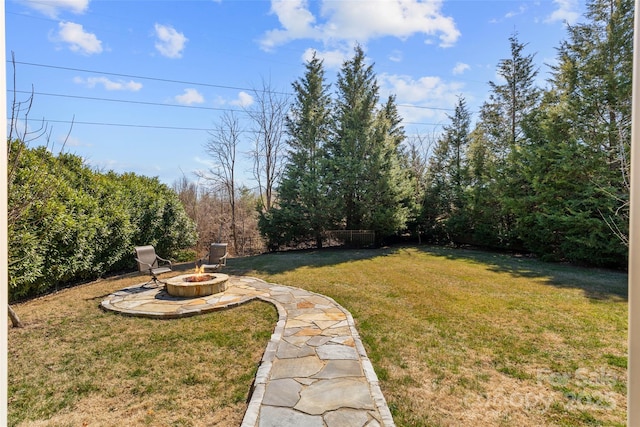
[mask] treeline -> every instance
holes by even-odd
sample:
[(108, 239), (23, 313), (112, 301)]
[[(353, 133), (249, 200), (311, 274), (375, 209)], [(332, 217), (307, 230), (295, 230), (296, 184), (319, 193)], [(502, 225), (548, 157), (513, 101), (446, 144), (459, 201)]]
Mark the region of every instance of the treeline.
[(97, 278), (108, 272), (129, 270), (135, 267), (133, 246), (147, 244), (154, 245), (158, 253), (165, 257), (177, 255), (180, 249), (193, 247), (196, 242), (195, 224), (187, 215), (175, 192), (155, 178), (149, 178), (132, 174), (100, 173), (86, 166), (80, 157), (65, 153), (54, 156), (44, 147), (30, 148), (18, 140), (9, 141), (8, 180), (8, 239), (9, 301), (49, 292), (64, 284)]
[(550, 67), (548, 86), (543, 89), (536, 85), (539, 69), (516, 33), (510, 37), (510, 54), (498, 64), (497, 73), (503, 80), (489, 83), (490, 94), (474, 122), (462, 96), (441, 135), (434, 141), (406, 136), (392, 96), (380, 105), (375, 74), (358, 46), (352, 59), (345, 62), (338, 75), (335, 94), (326, 83), (322, 62), (315, 57), (306, 64), (306, 74), (293, 84), (295, 98), (285, 122), (289, 151), (273, 205), (261, 211), (260, 228), (271, 250), (311, 240), (321, 247), (323, 233), (329, 229), (368, 229), (376, 231), (379, 242), (396, 235), (409, 233), (436, 244), (476, 245), (503, 250), (529, 251), (547, 260), (576, 262), (602, 266), (625, 266), (627, 256), (633, 13), (633, 0), (595, 0), (588, 2), (583, 23), (567, 27), (567, 39), (560, 44), (556, 63)]
[[(322, 245), (326, 230), (375, 230), (378, 245), (402, 235), (443, 245), (475, 245), (501, 250), (526, 251), (548, 260), (621, 267), (627, 263), (633, 12), (633, 0), (593, 0), (588, 3), (584, 23), (567, 27), (567, 39), (561, 43), (545, 89), (536, 85), (540, 71), (516, 33), (509, 40), (509, 53), (498, 65), (499, 82), (489, 82), (489, 96), (475, 118), (461, 96), (442, 133), (436, 138), (406, 135), (393, 96), (381, 101), (375, 71), (359, 46), (338, 72), (334, 89), (326, 81), (323, 62), (314, 56), (306, 65), (305, 74), (293, 83), (293, 99), (278, 95), (266, 83), (254, 93), (257, 103), (247, 112), (252, 122), (248, 134), (233, 114), (223, 116), (204, 149), (217, 165), (199, 175), (206, 184), (202, 187), (183, 179), (170, 188), (155, 178), (90, 170), (78, 156), (62, 153), (54, 157), (45, 147), (29, 148), (22, 142), (29, 138), (10, 138), (8, 171), (9, 197), (9, 295), (12, 300), (51, 291), (66, 283), (96, 278), (108, 272), (134, 268), (133, 245), (151, 244), (164, 256), (177, 257), (183, 247), (202, 255), (210, 242), (225, 241), (237, 256), (262, 251), (258, 230), (270, 250), (305, 244)], [(257, 192), (236, 183), (236, 155), (243, 135), (252, 135), (254, 146), (251, 152)]]
[(490, 99), (482, 106), (475, 127), (471, 129), (471, 116), (462, 98), (442, 136), (437, 142), (428, 166), (422, 223), (429, 238), (438, 242), (460, 244), (468, 243), (509, 250), (527, 250), (547, 260), (573, 262), (601, 266), (626, 266), (629, 210), (629, 166), (632, 90), (632, 66), (633, 0), (596, 0), (588, 3), (584, 23), (568, 27), (568, 38), (559, 45), (556, 63), (550, 67), (549, 87), (541, 91), (534, 83), (539, 70), (534, 66), (534, 54), (525, 54), (526, 45), (520, 42), (515, 33), (510, 39), (510, 56), (498, 63), (498, 73), (505, 83), (490, 83)]

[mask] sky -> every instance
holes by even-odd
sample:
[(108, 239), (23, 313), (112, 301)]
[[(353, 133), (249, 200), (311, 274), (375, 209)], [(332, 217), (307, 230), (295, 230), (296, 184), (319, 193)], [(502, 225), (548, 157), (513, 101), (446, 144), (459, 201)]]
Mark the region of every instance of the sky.
[(9, 114), (12, 100), (25, 101), (33, 90), (34, 99), (26, 121), (24, 107), (19, 114), (18, 130), (36, 132), (45, 122), (48, 136), (31, 141), (30, 145), (47, 144), (54, 153), (64, 150), (82, 157), (89, 166), (102, 171), (129, 172), (154, 177), (169, 185), (182, 177), (201, 183), (196, 173), (216, 166), (204, 148), (224, 113), (234, 112), (243, 127), (237, 170), (241, 183), (254, 188), (249, 155), (253, 142), (246, 110), (255, 107), (255, 93), (265, 85), (283, 96), (292, 93), (292, 83), (304, 76), (304, 65), (314, 52), (323, 60), (328, 83), (334, 83), (344, 61), (352, 57), (355, 44), (361, 45), (378, 79), (381, 103), (394, 94), (407, 134), (435, 138), (447, 123), (460, 96), (464, 98), (475, 120), (480, 106), (488, 98), (490, 81), (501, 83), (495, 71), (500, 60), (509, 57), (509, 37), (517, 32), (518, 41), (527, 44), (523, 54), (535, 54), (539, 85), (544, 88), (559, 45), (567, 36), (566, 26), (583, 20), (585, 0), (311, 0), (5, 0), (7, 101)]

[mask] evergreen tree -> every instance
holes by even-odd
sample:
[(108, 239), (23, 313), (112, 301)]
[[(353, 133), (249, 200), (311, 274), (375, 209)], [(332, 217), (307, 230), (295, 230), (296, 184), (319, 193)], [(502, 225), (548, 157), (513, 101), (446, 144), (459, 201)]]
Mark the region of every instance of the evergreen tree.
[(625, 244), (628, 234), (628, 214), (630, 135), (631, 129), (633, 36), (634, 2), (630, 0), (592, 0), (587, 5), (586, 22), (568, 28), (569, 38), (559, 47), (558, 64), (553, 68), (554, 74), (552, 82), (560, 93), (570, 112), (571, 126), (575, 128), (577, 140), (589, 147), (590, 155), (598, 158), (596, 169), (590, 172), (589, 182), (597, 187), (605, 198), (612, 199), (606, 203), (613, 205), (613, 209), (601, 209), (603, 219)]
[(338, 203), (338, 212), (346, 229), (371, 229), (377, 232), (378, 240), (405, 228), (408, 214), (406, 200), (409, 196), (408, 176), (401, 170), (400, 145), (405, 137), (394, 99), (390, 98), (382, 109), (378, 109), (379, 91), (372, 65), (367, 65), (362, 47), (357, 46), (353, 58), (345, 62), (338, 75), (337, 86), (338, 91), (334, 109), (334, 132), (328, 148), (330, 186), (333, 196)]
[(509, 37), (511, 57), (499, 60), (497, 73), (505, 82), (500, 84), (489, 82), (491, 90), (490, 99), (482, 108), (482, 119), (490, 133), (494, 145), (493, 150), (497, 153), (499, 158), (505, 158), (508, 154), (519, 142), (522, 138), (522, 131), (521, 124), (523, 119), (537, 105), (540, 95), (540, 91), (535, 85), (535, 81), (538, 71), (534, 64), (534, 54), (524, 55), (523, 51), (527, 44), (520, 43), (516, 33)]
[(410, 191), (411, 194), (407, 205), (409, 209), (409, 218), (406, 226), (413, 236), (417, 237), (420, 244), (424, 233), (426, 223), (425, 218), (426, 210), (424, 207), (427, 185), (426, 173), (428, 164), (428, 154), (431, 143), (427, 144), (427, 138), (420, 134), (409, 137), (402, 147), (402, 153), (400, 157), (403, 167), (408, 175)]
[(623, 264), (625, 248), (613, 235), (599, 213), (614, 210), (612, 200), (604, 195), (593, 181), (592, 172), (598, 169), (599, 158), (592, 153), (589, 147), (581, 142), (570, 118), (572, 114), (556, 92), (550, 90), (541, 107), (527, 119), (524, 128), (530, 143), (522, 152), (521, 175), (529, 190), (528, 194), (518, 201), (519, 234), (525, 246), (543, 259), (557, 261), (569, 261), (604, 266), (618, 266)]
[(525, 129), (528, 141), (521, 153), (521, 170), (524, 184), (528, 189), (528, 196), (519, 200), (516, 204), (519, 220), (519, 234), (527, 247), (544, 258), (584, 262), (594, 265), (621, 266), (626, 264), (626, 241), (628, 216), (628, 155), (630, 142), (632, 53), (633, 1), (595, 1), (588, 4), (587, 22), (569, 28), (569, 39), (560, 45), (558, 64), (553, 67), (552, 89), (546, 94), (540, 109), (527, 120)]
[(433, 227), (435, 234), (441, 240), (446, 235), (446, 240), (457, 243), (469, 240), (468, 234), (470, 227), (467, 211), (466, 200), (466, 193), (469, 183), (468, 165), (466, 158), (470, 140), (470, 127), (471, 115), (467, 108), (465, 99), (460, 97), (453, 116), (449, 116), (451, 123), (444, 127), (444, 131), (437, 143), (428, 171), (431, 185), (428, 197), (436, 204), (438, 214), (434, 221)]
[(338, 75), (337, 85), (338, 91), (334, 109), (334, 134), (329, 147), (329, 156), (331, 161), (332, 181), (332, 188), (339, 205), (339, 211), (344, 219), (344, 227), (351, 230), (368, 228), (365, 223), (365, 216), (370, 207), (366, 205), (365, 194), (365, 181), (371, 178), (368, 174), (368, 167), (370, 163), (375, 130), (376, 108), (379, 98), (378, 87), (372, 65), (366, 65), (364, 51), (357, 45), (353, 58), (344, 63)]
[(470, 139), (467, 157), (470, 187), (467, 196), (467, 210), (469, 214), (470, 228), (469, 232), (473, 243), (478, 245), (490, 247), (501, 247), (496, 219), (499, 209), (498, 198), (494, 193), (496, 187), (494, 179), (494, 166), (497, 162), (495, 155), (487, 143), (487, 137), (482, 126), (477, 126), (470, 134)]
[(440, 138), (437, 142), (432, 155), (429, 159), (426, 174), (427, 187), (424, 196), (421, 219), (422, 225), (425, 231), (427, 240), (433, 243), (446, 244), (450, 241), (446, 232), (445, 222), (450, 212), (449, 207), (449, 184), (446, 169), (447, 156), (449, 149), (447, 139)]
[(375, 136), (370, 154), (370, 162), (367, 173), (371, 178), (364, 181), (363, 185), (367, 186), (365, 194), (367, 204), (370, 208), (365, 216), (368, 227), (376, 231), (379, 240), (391, 235), (405, 228), (410, 212), (411, 196), (412, 196), (408, 170), (403, 168), (401, 158), (402, 154), (401, 144), (405, 139), (404, 129), (401, 125), (401, 118), (397, 110), (394, 96), (390, 96), (386, 103), (377, 115), (375, 125)]
[(475, 199), (493, 207), (494, 213), (486, 224), (480, 224), (481, 218), (473, 218), (478, 227), (483, 230), (483, 239), (487, 238), (486, 231), (493, 235), (490, 245), (508, 248), (519, 246), (515, 230), (516, 220), (512, 207), (513, 201), (523, 196), (526, 188), (522, 187), (519, 174), (518, 151), (524, 140), (522, 124), (527, 115), (532, 112), (539, 102), (540, 90), (534, 85), (538, 71), (534, 66), (534, 54), (524, 55), (523, 51), (526, 46), (518, 41), (517, 34), (510, 36), (510, 57), (499, 61), (498, 73), (506, 83), (500, 84), (489, 82), (492, 92), (489, 100), (481, 107), (478, 136), (481, 135), (492, 156), (485, 157), (486, 179), (482, 188), (483, 199)]
[(327, 196), (328, 191), (325, 178), (326, 160), (324, 153), (324, 145), (330, 133), (330, 99), (325, 81), (322, 61), (315, 56), (306, 65), (306, 71), (303, 78), (293, 83), (295, 98), (289, 114), (286, 119), (286, 126), (288, 137), (289, 152), (284, 174), (278, 189), (279, 198), (277, 207), (271, 210), (268, 219), (263, 213), (262, 226), (270, 231), (274, 245), (304, 241), (310, 238), (314, 239), (317, 247), (322, 247), (322, 235), (329, 225), (332, 211), (331, 200)]

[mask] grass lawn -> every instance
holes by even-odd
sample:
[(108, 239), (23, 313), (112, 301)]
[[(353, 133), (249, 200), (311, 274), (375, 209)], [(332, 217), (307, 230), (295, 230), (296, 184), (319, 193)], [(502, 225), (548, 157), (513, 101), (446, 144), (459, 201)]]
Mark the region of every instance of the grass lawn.
[[(301, 287), (330, 296), (352, 313), (398, 426), (572, 426), (589, 425), (624, 426), (626, 411), (627, 315), (627, 275), (622, 273), (542, 263), (535, 260), (475, 251), (406, 246), (374, 250), (331, 250), (279, 253), (229, 260), (225, 273), (252, 275), (272, 282)], [(109, 292), (141, 281), (138, 277), (101, 281), (14, 306), (27, 328), (9, 330), (9, 416), (11, 425), (221, 425), (238, 425), (243, 415), (247, 393), (258, 362), (277, 318), (274, 308), (258, 301), (232, 310), (185, 319), (165, 321), (129, 318), (99, 310), (97, 305)]]

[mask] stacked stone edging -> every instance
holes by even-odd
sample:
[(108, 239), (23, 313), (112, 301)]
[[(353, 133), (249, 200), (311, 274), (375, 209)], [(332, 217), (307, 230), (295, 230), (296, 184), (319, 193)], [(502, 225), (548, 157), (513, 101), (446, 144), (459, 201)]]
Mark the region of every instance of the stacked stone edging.
[(257, 278), (232, 276), (225, 292), (209, 296), (185, 299), (169, 296), (164, 290), (157, 288), (148, 289), (137, 286), (124, 289), (111, 295), (100, 304), (103, 309), (116, 311), (126, 315), (169, 319), (196, 315), (234, 307), (258, 299), (274, 304), (278, 313), (278, 320), (261, 360), (252, 388), (249, 403), (240, 427), (291, 427), (299, 425), (324, 427), (345, 426), (395, 426), (393, 418), (380, 388), (377, 376), (367, 355), (351, 314), (330, 297), (293, 287), (267, 283)]

